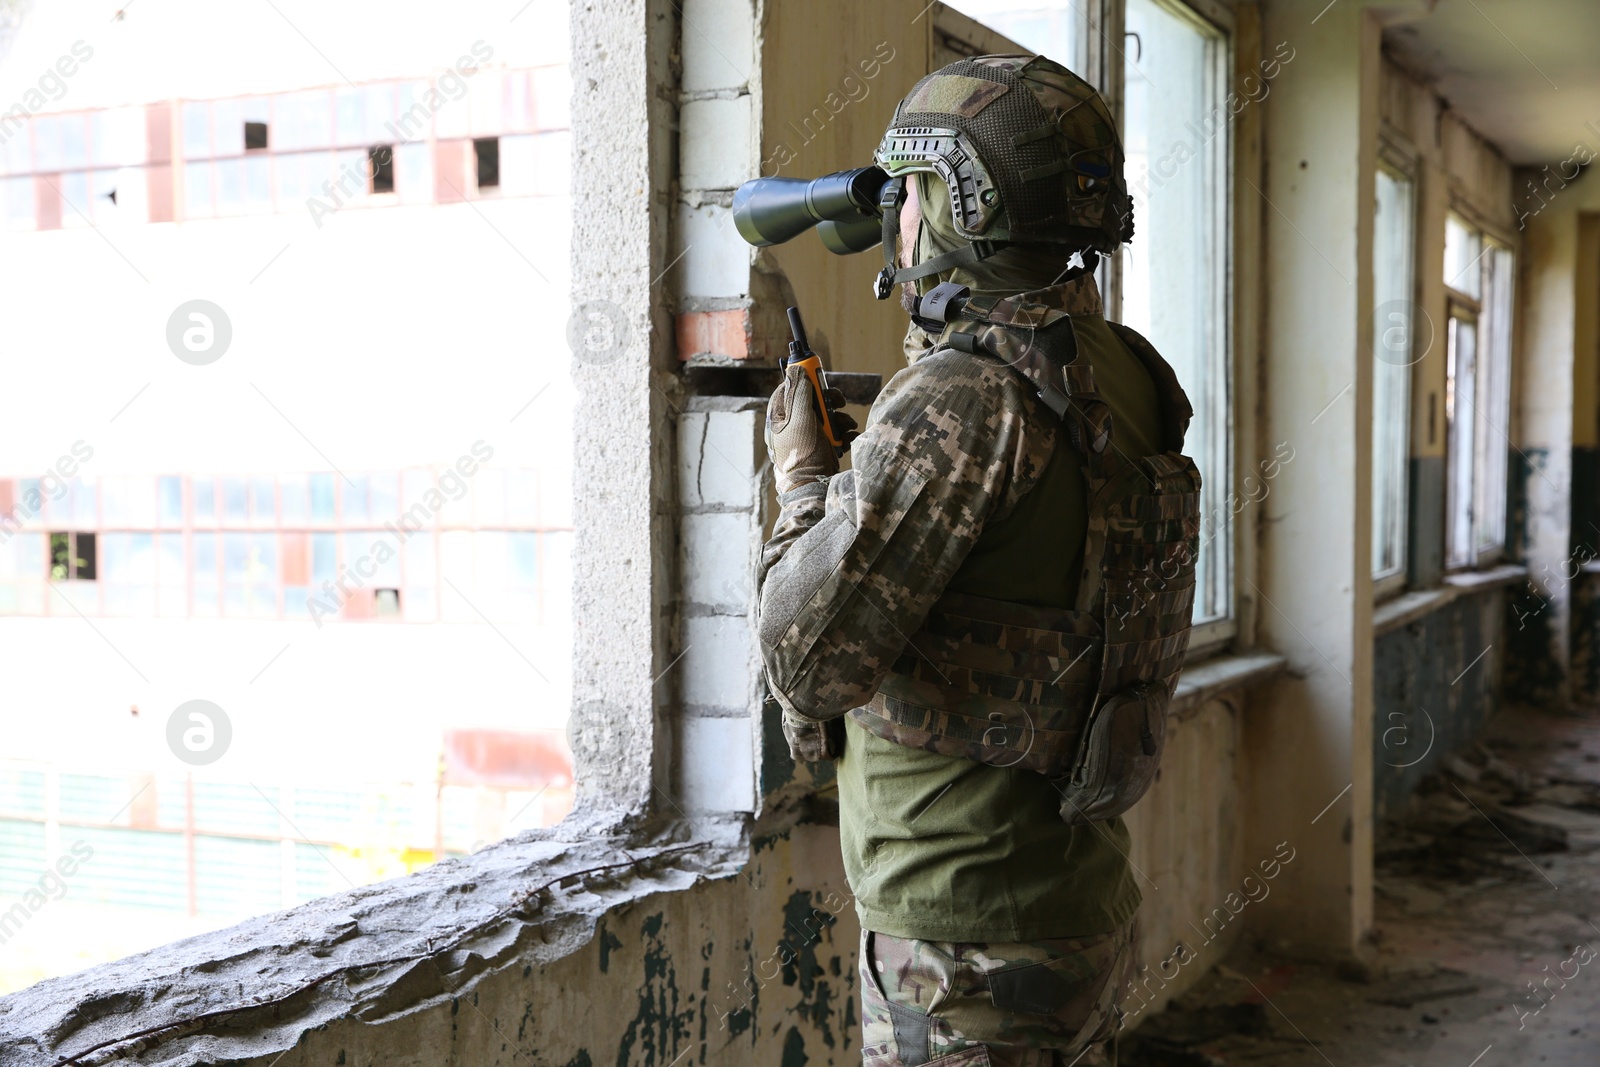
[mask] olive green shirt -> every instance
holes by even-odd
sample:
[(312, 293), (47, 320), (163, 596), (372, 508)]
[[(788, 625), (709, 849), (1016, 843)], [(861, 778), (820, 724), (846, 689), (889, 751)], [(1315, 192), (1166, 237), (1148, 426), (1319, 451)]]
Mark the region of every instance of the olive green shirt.
[[(945, 351), (917, 359), (884, 390), (853, 450), (854, 470), (835, 477), (824, 496), (808, 487), (791, 493), (764, 555), (760, 632), (771, 690), (792, 714), (815, 721), (836, 718), (867, 701), (939, 596), (946, 591), (1072, 609), (1087, 526), (1087, 486), (1062, 422), (1034, 397), (1019, 374), (995, 360)], [(863, 926), (883, 934), (937, 941), (1023, 941), (1105, 933), (1132, 919), (1141, 898), (1128, 858), (1129, 836), (1121, 818), (1072, 828), (1059, 815), (1061, 796), (1045, 776), (911, 748), (873, 736), (849, 719), (838, 773), (843, 859)], [(1131, 458), (1157, 453), (1161, 432), (1157, 394), (1148, 373), (1096, 313), (1073, 321), (1079, 351), (1094, 367), (1097, 388), (1112, 410), (1114, 444)], [(1097, 306), (1092, 277), (1081, 284)]]

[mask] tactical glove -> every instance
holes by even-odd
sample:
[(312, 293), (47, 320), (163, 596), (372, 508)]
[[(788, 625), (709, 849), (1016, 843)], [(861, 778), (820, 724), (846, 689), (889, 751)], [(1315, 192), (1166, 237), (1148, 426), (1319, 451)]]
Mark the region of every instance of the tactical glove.
[[(784, 379), (769, 401), (765, 434), (767, 447), (774, 467), (777, 492), (781, 495), (801, 486), (819, 481), (838, 472), (838, 455), (826, 438), (811, 381), (800, 366), (792, 365), (785, 370)], [(837, 409), (843, 406), (844, 396), (836, 389), (826, 389), (822, 396), (835, 430), (848, 446), (858, 434), (855, 420)]]
[(838, 759), (842, 755), (844, 744), (844, 718), (837, 718), (825, 721), (810, 720), (785, 711), (782, 720), (783, 731), (789, 746), (792, 758), (797, 762), (815, 762)]

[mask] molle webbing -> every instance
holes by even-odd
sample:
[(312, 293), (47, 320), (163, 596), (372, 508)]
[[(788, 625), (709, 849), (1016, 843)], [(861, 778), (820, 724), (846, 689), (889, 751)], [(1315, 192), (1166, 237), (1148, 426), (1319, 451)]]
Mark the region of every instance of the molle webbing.
[[(1006, 361), (1062, 419), (1058, 448), (1071, 448), (1088, 482), (1087, 523), (1075, 610), (1047, 609), (959, 594), (946, 594), (888, 673), (872, 703), (852, 713), (860, 725), (876, 735), (905, 745), (994, 765), (1020, 767), (1055, 777), (1077, 772), (1090, 718), (1120, 694), (1153, 693), (1161, 709), (1174, 689), (1188, 645), (1198, 549), (1200, 477), (1192, 461), (1180, 453), (1191, 410), (1172, 370), (1142, 337), (1083, 308), (1075, 314), (1016, 296), (1002, 300), (973, 299), (944, 335), (968, 334), (968, 344), (954, 347)], [(1151, 375), (1160, 409), (1160, 452), (1134, 459), (1118, 447), (1110, 405), (1096, 388), (1092, 356), (1106, 356), (1108, 344), (1130, 351)], [(1040, 528), (1033, 551), (1049, 552), (1054, 540), (1051, 529)]]
[(1103, 646), (1098, 623), (1087, 614), (1021, 605), (960, 594), (948, 594), (936, 603), (925, 624), (891, 670), (869, 707), (854, 712), (858, 723), (876, 735), (905, 745), (993, 764), (1045, 772), (1070, 760), (1080, 737), (1094, 695)]

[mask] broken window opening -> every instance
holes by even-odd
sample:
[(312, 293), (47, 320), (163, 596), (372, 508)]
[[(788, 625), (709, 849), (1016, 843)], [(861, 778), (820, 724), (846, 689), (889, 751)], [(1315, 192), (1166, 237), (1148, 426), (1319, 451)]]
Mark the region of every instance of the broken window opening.
[(480, 138), (473, 141), (474, 154), (476, 162), (477, 187), (481, 189), (499, 186), (499, 138)]
[(395, 189), (394, 160), (393, 145), (380, 145), (370, 148), (368, 154), (371, 182), (370, 193), (393, 193)]
[(268, 127), (266, 122), (254, 121), (245, 121), (244, 126), (244, 147), (246, 151), (263, 150), (268, 149)]
[(58, 531), (49, 533), (50, 564), (49, 574), (51, 581), (79, 580), (94, 581), (97, 575), (96, 537), (94, 533), (71, 532)]

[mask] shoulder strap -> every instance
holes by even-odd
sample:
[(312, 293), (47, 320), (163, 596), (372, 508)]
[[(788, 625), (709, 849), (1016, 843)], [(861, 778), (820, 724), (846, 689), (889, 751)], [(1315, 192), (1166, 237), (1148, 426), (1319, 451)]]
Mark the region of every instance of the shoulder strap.
[(1112, 331), (1139, 359), (1153, 380), (1158, 396), (1163, 423), (1164, 445), (1168, 451), (1181, 452), (1187, 431), (1193, 416), (1193, 409), (1172, 367), (1142, 335), (1123, 324), (1107, 322)]

